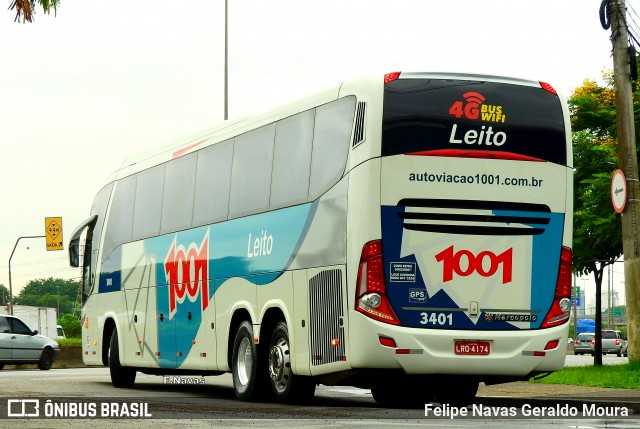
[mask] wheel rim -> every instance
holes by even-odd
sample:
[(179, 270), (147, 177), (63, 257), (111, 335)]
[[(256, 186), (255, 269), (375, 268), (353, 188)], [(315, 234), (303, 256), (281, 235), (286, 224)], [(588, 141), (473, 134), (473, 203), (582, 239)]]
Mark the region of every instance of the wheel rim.
[(270, 349), (269, 358), (269, 373), (272, 380), (273, 380), (275, 389), (279, 393), (283, 392), (287, 387), (290, 379), (291, 373), (289, 347), (286, 339), (281, 337), (276, 342)]
[(238, 349), (238, 357), (236, 365), (237, 373), (238, 380), (242, 386), (246, 386), (250, 379), (250, 375), (253, 362), (253, 357), (251, 349), (251, 344), (248, 338), (243, 338), (240, 343)]

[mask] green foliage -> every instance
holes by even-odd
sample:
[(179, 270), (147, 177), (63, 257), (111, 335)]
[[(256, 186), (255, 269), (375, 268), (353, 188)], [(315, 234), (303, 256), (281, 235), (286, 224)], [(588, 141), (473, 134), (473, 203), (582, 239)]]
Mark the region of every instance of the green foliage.
[(57, 10), (60, 5), (60, 0), (9, 0), (9, 5), (8, 10), (16, 10), (15, 22), (33, 22), (33, 16), (35, 13), (37, 3), (41, 6), (45, 14), (50, 14), (52, 9), (57, 17)]
[(62, 339), (56, 340), (60, 346), (75, 345), (79, 345), (83, 344), (81, 338), (69, 338), (67, 337), (66, 339)]
[(569, 101), (573, 129), (574, 173), (574, 221), (573, 264), (575, 272), (581, 274), (595, 273), (596, 289), (600, 288), (604, 268), (616, 261), (622, 253), (621, 217), (615, 213), (611, 205), (610, 194), (611, 175), (618, 165), (615, 140), (616, 121), (615, 106), (615, 92), (612, 86), (611, 79), (607, 79), (607, 85), (602, 87), (591, 81), (585, 81), (582, 87), (576, 89)]
[(58, 318), (58, 324), (60, 324), (65, 332), (66, 338), (81, 338), (81, 323), (76, 317), (71, 314), (65, 314)]
[(15, 300), (16, 304), (25, 305), (47, 307), (59, 308), (59, 317), (66, 313), (72, 313), (78, 290), (80, 286), (80, 282), (72, 280), (48, 278), (49, 279), (38, 279), (30, 281), (22, 290)]
[[(10, 300), (9, 301), (9, 296), (10, 296), (8, 288), (6, 287), (2, 284), (0, 284), (0, 305), (4, 305), (9, 304)], [(15, 296), (14, 298), (14, 303), (15, 301)]]

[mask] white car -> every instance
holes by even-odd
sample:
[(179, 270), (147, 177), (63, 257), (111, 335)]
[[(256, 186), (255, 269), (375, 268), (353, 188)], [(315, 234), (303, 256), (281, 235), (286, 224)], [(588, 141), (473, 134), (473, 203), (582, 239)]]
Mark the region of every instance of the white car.
[(50, 338), (37, 334), (37, 331), (32, 331), (23, 321), (16, 317), (8, 315), (0, 315), (0, 370), (7, 364), (15, 365), (24, 364), (37, 364), (41, 370), (49, 370), (55, 360), (59, 357), (60, 351), (58, 343)]

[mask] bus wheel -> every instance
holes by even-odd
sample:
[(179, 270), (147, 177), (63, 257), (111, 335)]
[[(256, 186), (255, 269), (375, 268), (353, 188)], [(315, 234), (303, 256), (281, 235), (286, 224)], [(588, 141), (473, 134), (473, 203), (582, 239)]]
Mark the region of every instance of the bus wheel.
[(291, 364), (291, 353), (287, 325), (283, 322), (279, 322), (275, 327), (271, 337), (268, 356), (268, 368), (271, 387), (276, 398), (281, 403), (288, 404), (309, 402), (313, 397), (315, 392), (316, 386), (315, 380), (311, 377), (295, 375), (292, 371)]
[(436, 384), (439, 386), (436, 392), (436, 398), (439, 403), (457, 407), (465, 407), (472, 404), (475, 399), (479, 385), (478, 381), (474, 379), (452, 377), (450, 378), (442, 378), (440, 383)]
[(113, 329), (108, 355), (109, 357), (109, 364), (111, 380), (114, 387), (121, 388), (129, 388), (133, 386), (136, 376), (136, 372), (134, 369), (127, 367), (121, 365), (119, 358), (119, 346), (117, 330)]
[(234, 390), (237, 398), (242, 401), (254, 401), (263, 398), (267, 388), (266, 377), (260, 374), (258, 370), (260, 364), (258, 356), (258, 346), (254, 343), (253, 328), (249, 321), (243, 321), (237, 331), (233, 347), (232, 366), (232, 371)]
[(434, 396), (432, 392), (432, 381), (426, 376), (399, 376), (393, 380), (385, 380), (374, 384), (371, 388), (372, 395), (377, 404), (383, 407), (390, 408), (424, 408), (425, 404), (429, 403), (433, 400)]

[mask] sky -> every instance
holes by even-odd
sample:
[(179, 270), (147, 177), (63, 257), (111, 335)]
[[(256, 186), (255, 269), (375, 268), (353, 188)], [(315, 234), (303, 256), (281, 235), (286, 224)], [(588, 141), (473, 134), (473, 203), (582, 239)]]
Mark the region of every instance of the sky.
[[(46, 251), (44, 239), (21, 239), (10, 261), (14, 296), (29, 280), (46, 277), (77, 278), (80, 271), (68, 268), (67, 247), (72, 231), (87, 217), (95, 194), (126, 157), (167, 143), (223, 121), (224, 31), (224, 0), (193, 0), (186, 2), (163, 0), (62, 0), (56, 17), (46, 15), (37, 7), (34, 23), (13, 23), (15, 13), (0, 7), (0, 238), (0, 283), (8, 287), (8, 262), (18, 237), (44, 234), (44, 217), (62, 216), (65, 251)], [(601, 27), (598, 15), (600, 0), (524, 1), (502, 0), (396, 0), (389, 2), (370, 0), (229, 0), (228, 19), (229, 119), (233, 119), (269, 109), (357, 76), (396, 71), (419, 71), (462, 72), (505, 75), (548, 82), (567, 96), (587, 78), (599, 81), (603, 69), (612, 68), (610, 33)], [(627, 0), (630, 5), (640, 12), (640, 0)]]

